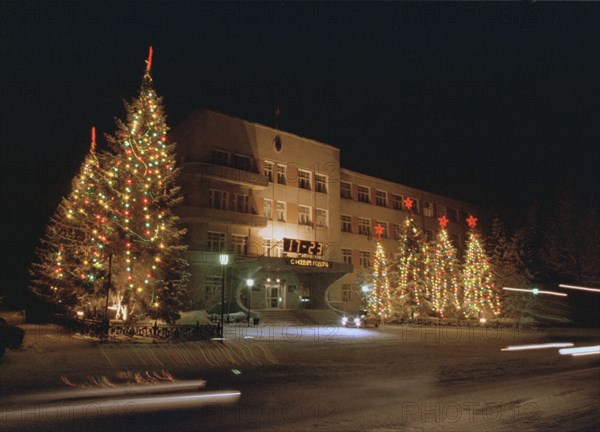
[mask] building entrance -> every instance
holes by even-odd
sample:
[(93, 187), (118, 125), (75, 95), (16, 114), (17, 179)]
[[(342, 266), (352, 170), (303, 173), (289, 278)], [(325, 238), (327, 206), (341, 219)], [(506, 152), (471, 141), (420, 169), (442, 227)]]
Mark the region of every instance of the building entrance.
[(282, 294), (281, 291), (281, 286), (278, 284), (265, 284), (266, 301), (266, 305), (267, 309), (278, 309), (284, 307), (282, 299), (280, 300)]

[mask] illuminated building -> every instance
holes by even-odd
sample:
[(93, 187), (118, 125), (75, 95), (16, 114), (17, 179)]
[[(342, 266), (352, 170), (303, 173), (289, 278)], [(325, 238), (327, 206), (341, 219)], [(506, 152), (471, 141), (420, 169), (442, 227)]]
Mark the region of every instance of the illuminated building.
[[(200, 110), (193, 113), (173, 130), (172, 139), (176, 142), (183, 172), (181, 182), (184, 192), (184, 202), (178, 212), (188, 230), (188, 258), (192, 275), (191, 289), (201, 297), (221, 288), (222, 278), (218, 255), (225, 251), (234, 257), (228, 272), (228, 286), (234, 294), (237, 305), (243, 309), (248, 303), (247, 292), (252, 292), (251, 309), (326, 309), (353, 310), (360, 305), (359, 287), (354, 283), (362, 272), (369, 273), (375, 248), (374, 225), (383, 225), (382, 243), (389, 254), (399, 247), (393, 236), (407, 214), (402, 203), (407, 196), (414, 199), (415, 220), (431, 237), (437, 229), (437, 216), (446, 215), (449, 220), (448, 231), (451, 239), (461, 248), (466, 229), (463, 215), (479, 212), (473, 205), (342, 168), (340, 164), (340, 150), (336, 147), (273, 128), (208, 110)], [(245, 286), (247, 277), (255, 281), (251, 289)]]

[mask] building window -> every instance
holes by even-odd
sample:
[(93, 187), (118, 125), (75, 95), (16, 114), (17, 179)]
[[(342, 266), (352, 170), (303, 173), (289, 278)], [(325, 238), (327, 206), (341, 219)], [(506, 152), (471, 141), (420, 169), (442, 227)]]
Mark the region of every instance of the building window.
[(379, 190), (376, 190), (376, 205), (378, 206), (387, 207), (387, 192)]
[(396, 194), (392, 194), (392, 205), (393, 209), (398, 210), (402, 210), (403, 208), (403, 197), (400, 195)]
[(401, 229), (399, 224), (392, 224), (392, 228), (394, 237), (394, 239), (399, 240), (400, 238), (400, 229)]
[(375, 225), (380, 224), (383, 229), (383, 231), (381, 235), (382, 238), (388, 238), (388, 223), (384, 221), (377, 221)]
[(449, 221), (454, 223), (458, 223), (458, 210), (454, 208), (448, 208), (447, 210), (447, 214)]
[(221, 150), (213, 149), (212, 148), (211, 155), (211, 162), (214, 164), (227, 166), (229, 162), (229, 154), (226, 152)]
[(327, 210), (318, 208), (316, 210), (316, 226), (322, 228), (327, 228), (328, 224), (327, 217)]
[(282, 164), (277, 164), (277, 183), (280, 184), (285, 185), (287, 184), (286, 179), (286, 166)]
[(221, 290), (223, 286), (223, 280), (221, 276), (207, 276), (205, 279), (205, 295), (206, 299), (220, 298)]
[(263, 241), (263, 255), (269, 257), (282, 257), (282, 242), (278, 242), (275, 240), (271, 240), (267, 239)]
[(341, 231), (351, 233), (352, 231), (352, 217), (349, 215), (341, 215)]
[(240, 170), (246, 171), (250, 171), (251, 167), (252, 167), (251, 158), (248, 156), (244, 155), (234, 154), (232, 160), (233, 158), (233, 167)]
[(236, 255), (240, 255), (244, 256), (247, 255), (247, 241), (248, 237), (240, 235), (231, 235), (231, 249)]
[(311, 174), (309, 171), (301, 170), (301, 168), (298, 172), (298, 186), (303, 189), (310, 190), (311, 190), (310, 178)]
[(362, 235), (370, 235), (370, 219), (366, 218), (359, 218), (358, 221), (358, 233)]
[(423, 212), (424, 216), (431, 217), (435, 216), (434, 215), (433, 210), (433, 204), (430, 202), (424, 201), (423, 204)]
[(286, 220), (286, 214), (285, 203), (278, 200), (277, 205), (277, 221), (281, 222), (285, 222)]
[(351, 302), (352, 300), (352, 292), (351, 285), (349, 284), (342, 284), (342, 301), (345, 302)]
[(209, 196), (210, 206), (212, 208), (225, 210), (227, 207), (227, 192), (222, 191), (218, 190), (212, 190), (212, 188), (209, 192)]
[(235, 193), (229, 193), (229, 210), (235, 211), (243, 213), (248, 213), (249, 205), (248, 195), (237, 194)]
[(444, 205), (437, 204), (436, 207), (436, 211), (437, 217), (441, 217), (445, 215), (446, 215), (446, 206)]
[(340, 197), (346, 199), (352, 199), (352, 197), (351, 184), (347, 182), (342, 181), (341, 183), (340, 181)]
[(370, 268), (372, 263), (371, 262), (371, 255), (369, 251), (359, 251), (359, 265), (364, 268)]
[(370, 202), (370, 199), (369, 188), (364, 186), (358, 186), (358, 201), (368, 203)]
[(225, 234), (221, 232), (212, 232), (210, 230), (207, 234), (207, 251), (214, 252), (221, 252), (225, 250)]
[(323, 193), (327, 193), (327, 178), (325, 175), (319, 174), (315, 174), (315, 187), (317, 192)]
[(298, 224), (301, 225), (311, 225), (311, 208), (307, 206), (303, 206), (302, 205), (298, 206)]
[(268, 178), (268, 182), (272, 183), (273, 181), (273, 162), (265, 161), (264, 164), (264, 176)]
[(341, 249), (342, 258), (342, 262), (346, 264), (352, 264), (352, 250), (350, 249)]
[(420, 203), (418, 199), (413, 199), (413, 203), (412, 212), (415, 214), (421, 214), (421, 210)]
[(265, 217), (270, 220), (272, 219), (272, 200), (269, 199), (265, 199), (264, 202), (264, 217)]

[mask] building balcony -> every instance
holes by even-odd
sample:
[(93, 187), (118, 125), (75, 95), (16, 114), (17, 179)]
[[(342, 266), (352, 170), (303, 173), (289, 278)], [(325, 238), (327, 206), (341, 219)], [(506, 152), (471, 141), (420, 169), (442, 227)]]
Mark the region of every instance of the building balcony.
[(222, 223), (230, 225), (236, 225), (261, 228), (267, 226), (267, 218), (265, 217), (249, 213), (243, 213), (234, 211), (217, 209), (207, 207), (193, 206), (181, 206), (176, 209), (175, 213), (181, 218), (184, 223), (187, 220), (192, 220), (198, 222), (205, 222)]
[(189, 162), (183, 164), (182, 177), (183, 180), (198, 181), (203, 181), (209, 179), (213, 179), (236, 185), (240, 185), (255, 189), (265, 189), (268, 185), (268, 178), (256, 172), (237, 169), (231, 167), (202, 162)]

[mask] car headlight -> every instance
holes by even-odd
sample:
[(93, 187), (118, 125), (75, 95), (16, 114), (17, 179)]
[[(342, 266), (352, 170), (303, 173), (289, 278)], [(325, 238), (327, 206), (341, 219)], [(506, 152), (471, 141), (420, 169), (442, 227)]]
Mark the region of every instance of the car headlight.
[(361, 322), (360, 318), (356, 317), (355, 319), (354, 317), (354, 322), (358, 327), (360, 324), (360, 320)]
[(348, 320), (348, 318), (344, 316), (341, 320), (342, 325), (346, 325), (346, 324)]

